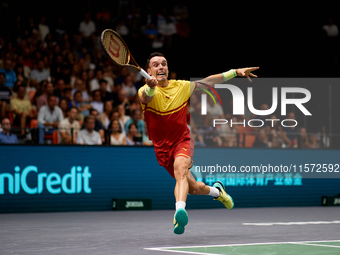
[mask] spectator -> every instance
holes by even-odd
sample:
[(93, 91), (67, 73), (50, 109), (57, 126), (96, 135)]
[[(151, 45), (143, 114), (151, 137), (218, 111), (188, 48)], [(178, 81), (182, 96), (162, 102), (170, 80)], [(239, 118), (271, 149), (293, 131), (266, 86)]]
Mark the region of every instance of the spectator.
[(135, 145), (142, 145), (142, 138), (138, 131), (137, 127), (135, 123), (131, 123), (128, 127), (128, 131), (126, 137), (126, 145), (132, 146)]
[(61, 99), (59, 102), (58, 106), (59, 106), (62, 111), (64, 119), (65, 118), (67, 118), (67, 108), (68, 110), (67, 100), (65, 99)]
[(167, 10), (164, 6), (159, 13), (157, 15), (157, 27), (158, 29), (164, 25), (165, 23), (166, 25)]
[(108, 92), (107, 89), (107, 81), (105, 79), (101, 79), (103, 80), (100, 80), (100, 86), (99, 90), (101, 95), (101, 100), (104, 104), (107, 101), (113, 102), (113, 94), (112, 92)]
[(80, 91), (82, 95), (82, 100), (85, 102), (89, 102), (90, 100), (90, 99), (89, 95), (87, 91), (85, 82), (81, 79), (77, 79), (75, 80), (74, 89), (72, 91), (72, 95), (74, 98), (74, 94), (76, 91)]
[(4, 73), (0, 73), (0, 96), (1, 116), (3, 119), (6, 115), (8, 111), (8, 106), (9, 108), (11, 97), (12, 99), (12, 94), (11, 90), (7, 87), (5, 86), (6, 78)]
[(91, 20), (91, 17), (89, 13), (86, 13), (84, 19), (80, 24), (79, 29), (79, 31), (84, 39), (86, 40), (90, 40), (94, 34), (96, 30), (96, 26), (94, 21)]
[(109, 123), (110, 139), (110, 144), (113, 145), (127, 145), (125, 135), (122, 133), (122, 129), (118, 121), (119, 120), (112, 120), (110, 124)]
[(7, 118), (3, 118), (1, 122), (2, 131), (0, 134), (0, 144), (17, 144), (18, 142), (17, 136), (11, 133), (10, 132), (11, 128), (11, 124), (9, 119)]
[(215, 104), (214, 100), (210, 97), (207, 97), (207, 112), (212, 115), (213, 118), (220, 118), (220, 119), (224, 118), (224, 114), (222, 106), (219, 104)]
[[(179, 20), (176, 24), (176, 30), (178, 35), (181, 39), (187, 39), (189, 36), (190, 32), (190, 28), (187, 23), (185, 19), (183, 19)], [(184, 40), (180, 40), (182, 41)]]
[[(90, 89), (92, 93), (95, 89), (96, 90), (100, 89), (100, 83), (104, 78), (103, 70), (101, 69), (97, 69), (95, 72), (95, 78), (91, 79), (90, 84)], [(111, 92), (111, 87), (107, 86), (106, 89), (109, 92)]]
[(120, 20), (116, 28), (116, 32), (124, 38), (129, 34), (129, 30), (127, 26), (126, 25), (126, 21), (124, 20)]
[(184, 2), (182, 1), (180, 2), (174, 7), (173, 12), (174, 15), (177, 20), (179, 20), (187, 18), (189, 16), (188, 13), (188, 9)]
[(122, 83), (122, 88), (126, 91), (127, 97), (130, 100), (134, 99), (133, 98), (137, 93), (137, 91), (135, 85), (133, 81), (133, 77), (132, 74), (128, 74), (125, 78), (123, 85)]
[(123, 125), (124, 126), (127, 121), (131, 118), (128, 114), (127, 116), (126, 113), (125, 109), (123, 105), (118, 105), (117, 110), (119, 115), (119, 119)]
[[(237, 129), (236, 125), (232, 125), (231, 127), (230, 123), (226, 123), (228, 124), (220, 125), (216, 126), (216, 128), (220, 137), (221, 137), (223, 144), (223, 146), (230, 147), (236, 147), (237, 143)], [(232, 121), (233, 123), (237, 122), (237, 118), (233, 116)]]
[(21, 84), (18, 88), (17, 93), (17, 97), (10, 100), (11, 110), (13, 114), (14, 119), (13, 124), (16, 126), (20, 126), (21, 130), (21, 135), (25, 135), (25, 126), (30, 124), (31, 117), (32, 118), (33, 118), (37, 117), (33, 114), (32, 110), (32, 106), (30, 100), (26, 99), (25, 100), (26, 91), (25, 87)]
[(45, 80), (50, 79), (50, 72), (49, 70), (45, 68), (45, 64), (43, 60), (41, 59), (39, 59), (37, 64), (37, 68), (32, 70), (30, 76), (30, 82), (32, 86), (37, 88), (38, 87), (40, 82)]
[[(293, 112), (289, 112), (287, 115), (287, 119), (289, 119), (293, 121), (286, 121), (285, 124), (286, 126), (290, 126), (288, 127), (282, 127), (283, 133), (282, 137), (286, 145), (291, 148), (297, 148), (298, 144), (298, 132), (299, 128), (297, 122), (293, 120), (296, 120), (295, 115)], [(297, 124), (296, 125), (296, 126), (293, 125)]]
[(130, 103), (128, 98), (127, 95), (126, 91), (124, 89), (120, 89), (118, 93), (118, 97), (117, 100), (114, 100), (113, 105), (113, 107), (118, 107), (118, 105), (122, 105), (124, 107), (126, 116), (127, 115), (130, 115)]
[(58, 128), (59, 122), (61, 122), (64, 118), (62, 111), (57, 105), (56, 101), (56, 97), (53, 95), (49, 95), (48, 98), (48, 104), (41, 107), (38, 114), (38, 120), (39, 140), (39, 144), (43, 144), (44, 142), (44, 135), (46, 134), (50, 134), (55, 130)]
[(137, 94), (133, 97), (130, 107), (131, 112), (132, 111), (136, 109), (141, 110), (142, 110), (141, 107), (140, 99), (138, 94)]
[(90, 115), (86, 117), (84, 122), (85, 126), (85, 129), (80, 130), (77, 136), (76, 143), (82, 145), (100, 145), (102, 144), (102, 140), (100, 134), (96, 131), (94, 130), (95, 126), (95, 118), (91, 115)]
[(203, 137), (197, 133), (197, 127), (193, 121), (190, 126), (190, 133), (191, 137), (193, 140), (195, 144), (195, 146), (200, 147), (204, 147), (205, 145)]
[(223, 145), (221, 137), (218, 136), (217, 131), (211, 124), (213, 123), (213, 119), (212, 115), (208, 113), (207, 115), (203, 115), (202, 118), (203, 118), (202, 125), (202, 126), (198, 128), (197, 133), (203, 137), (204, 143), (205, 145), (210, 146), (214, 146), (214, 147), (218, 146), (219, 147)]
[[(95, 125), (94, 130), (97, 131), (100, 135), (102, 142), (103, 144), (105, 141), (105, 135), (104, 128), (101, 122), (98, 120), (98, 116), (99, 114), (97, 110), (93, 108), (91, 108), (90, 111), (90, 115), (94, 117), (95, 119)], [(82, 129), (86, 128), (84, 123), (83, 122)]]
[(76, 107), (69, 107), (67, 113), (68, 117), (61, 121), (59, 124), (58, 128), (60, 136), (59, 137), (59, 143), (64, 144), (76, 144), (77, 135), (80, 129), (80, 127), (79, 123), (76, 119), (78, 114), (78, 111)]
[(43, 16), (40, 20), (40, 22), (38, 26), (40, 34), (40, 39), (41, 41), (45, 41), (46, 36), (50, 33), (50, 31), (49, 27), (45, 24), (46, 19), (47, 18)]
[(72, 106), (76, 107), (78, 110), (79, 111), (78, 120), (83, 121), (84, 117), (88, 116), (90, 113), (90, 111), (89, 111), (92, 107), (92, 105), (87, 103), (88, 102), (84, 102), (82, 98), (82, 92), (80, 91), (76, 91), (74, 94), (74, 100), (72, 100)]
[(298, 136), (299, 134), (298, 140), (299, 144), (298, 144), (299, 146), (297, 147), (302, 148), (309, 148), (310, 146), (310, 144), (308, 136), (306, 129), (307, 128), (302, 127), (299, 130), (299, 132)]
[(283, 142), (283, 140), (281, 136), (282, 132), (279, 131), (275, 129), (270, 129), (269, 134), (268, 143), (269, 147), (274, 148), (282, 148)]
[(264, 129), (260, 129), (255, 141), (253, 145), (253, 148), (267, 148), (268, 146), (268, 136), (267, 136), (265, 131)]
[(58, 79), (53, 93), (54, 93), (55, 96), (60, 99), (64, 98), (65, 81), (62, 79)]
[(328, 37), (337, 37), (339, 32), (338, 29), (337, 24), (336, 26), (333, 22), (333, 19), (331, 18), (329, 18), (327, 24), (323, 26), (323, 29)]
[(316, 138), (318, 137), (314, 134), (310, 134), (309, 137), (309, 148), (320, 148), (320, 141)]
[(66, 26), (64, 22), (63, 18), (59, 17), (57, 23), (57, 24), (54, 30), (54, 37), (56, 41), (59, 41), (66, 32)]
[(70, 107), (72, 106), (73, 97), (72, 96), (72, 89), (69, 87), (68, 87), (64, 89), (64, 100), (65, 98), (67, 102), (67, 106)]
[(164, 39), (164, 45), (168, 48), (170, 48), (172, 44), (172, 39), (174, 34), (175, 35), (177, 32), (175, 24), (173, 22), (170, 17), (167, 17), (166, 20), (166, 24), (162, 25), (159, 29), (159, 34), (163, 35)]
[[(43, 94), (39, 96), (36, 100), (36, 102), (37, 110), (39, 111), (41, 107), (48, 104), (48, 96), (53, 95), (54, 95), (54, 91), (53, 84), (50, 82), (48, 82), (43, 84)], [(54, 97), (56, 98), (56, 103), (58, 106), (59, 102), (59, 98), (58, 97)]]
[(154, 40), (155, 39), (156, 39), (158, 35), (158, 32), (155, 25), (152, 23), (145, 29), (144, 33), (150, 45)]
[(101, 99), (101, 97), (100, 90), (96, 90), (92, 92), (93, 100), (91, 103), (92, 107), (93, 108), (97, 110), (100, 115), (104, 110), (104, 104)]
[[(17, 81), (21, 81), (23, 85), (27, 86), (28, 84), (28, 78), (25, 76), (24, 71), (24, 67), (21, 63), (17, 63), (14, 68), (14, 71), (16, 75)], [(27, 92), (29, 92), (28, 90)]]
[(129, 127), (131, 123), (134, 123), (137, 127), (140, 135), (141, 133), (141, 135), (145, 134), (145, 122), (141, 119), (142, 115), (141, 111), (136, 109), (132, 111), (131, 117), (127, 122), (126, 120), (125, 126), (125, 130), (127, 134)]
[(124, 67), (121, 67), (119, 71), (119, 75), (116, 78), (114, 82), (116, 86), (116, 84), (122, 84), (124, 82), (125, 78), (125, 77), (129, 75), (129, 69), (128, 71), (127, 67), (123, 66)]
[(108, 129), (109, 125), (111, 120), (110, 120), (112, 115), (113, 109), (111, 101), (106, 101), (104, 104), (104, 112), (99, 115), (99, 119), (103, 125), (105, 129)]
[(112, 66), (106, 66), (104, 70), (103, 77), (104, 75), (104, 80), (108, 81), (107, 82), (107, 88), (108, 86), (107, 91), (108, 91), (113, 93), (114, 91), (114, 81), (116, 76), (113, 71), (112, 68)]
[[(254, 118), (262, 120), (264, 124), (262, 128), (267, 128), (270, 124), (271, 126), (271, 122), (265, 120), (270, 118), (270, 115), (256, 115), (256, 117)], [(268, 104), (264, 103), (262, 105), (261, 103), (260, 109), (261, 111), (265, 111), (269, 110), (269, 108)], [(246, 106), (245, 109), (247, 109)], [(255, 129), (258, 130), (258, 128)], [(274, 122), (275, 124), (275, 121)]]
[(6, 80), (5, 84), (4, 85), (12, 89), (14, 88), (14, 84), (16, 83), (17, 79), (17, 77), (15, 71), (14, 72), (13, 67), (12, 60), (8, 59), (5, 60), (4, 68), (0, 69), (0, 72), (5, 74)]
[(146, 131), (146, 133), (142, 135), (142, 142), (144, 146), (151, 146), (153, 145), (152, 140), (150, 140), (147, 132), (147, 128)]
[[(319, 144), (320, 142), (320, 147), (323, 148), (329, 148), (330, 146), (330, 138), (326, 131), (326, 126), (323, 125), (321, 128), (321, 129), (315, 136), (316, 139)], [(311, 143), (313, 142), (315, 141), (311, 141)]]

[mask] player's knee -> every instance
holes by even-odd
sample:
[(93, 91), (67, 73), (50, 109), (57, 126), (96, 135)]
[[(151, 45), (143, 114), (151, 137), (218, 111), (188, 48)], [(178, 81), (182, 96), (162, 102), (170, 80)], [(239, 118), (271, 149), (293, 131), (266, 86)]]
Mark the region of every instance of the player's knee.
[(174, 164), (174, 171), (175, 179), (185, 179), (187, 178), (189, 169), (188, 168), (188, 159), (183, 157), (177, 157)]
[(187, 178), (187, 176), (188, 172), (187, 174), (188, 169), (183, 166), (179, 166), (175, 168), (174, 171), (175, 179), (180, 179), (182, 180)]

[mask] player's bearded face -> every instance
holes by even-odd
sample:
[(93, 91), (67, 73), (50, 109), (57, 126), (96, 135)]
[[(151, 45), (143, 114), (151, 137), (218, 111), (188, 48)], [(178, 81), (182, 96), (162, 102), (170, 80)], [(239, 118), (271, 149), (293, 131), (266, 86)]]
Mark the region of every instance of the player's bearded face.
[(169, 72), (167, 62), (165, 58), (160, 56), (155, 56), (157, 57), (153, 57), (150, 61), (150, 65), (148, 69), (149, 73), (159, 81), (162, 81), (167, 80), (168, 74)]

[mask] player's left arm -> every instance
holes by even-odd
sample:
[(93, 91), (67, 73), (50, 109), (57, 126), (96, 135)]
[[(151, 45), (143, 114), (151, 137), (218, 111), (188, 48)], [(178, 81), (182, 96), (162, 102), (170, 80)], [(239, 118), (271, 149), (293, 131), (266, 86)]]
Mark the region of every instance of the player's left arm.
[(252, 73), (252, 72), (259, 69), (259, 67), (248, 67), (246, 68), (232, 69), (226, 72), (217, 74), (211, 75), (203, 79), (196, 81), (195, 82), (195, 88), (198, 87), (206, 88), (203, 84), (209, 85), (210, 86), (214, 86), (215, 84), (219, 84), (231, 79), (237, 76), (243, 77), (247, 77), (250, 82), (252, 82), (250, 76), (252, 77), (256, 77), (258, 76)]

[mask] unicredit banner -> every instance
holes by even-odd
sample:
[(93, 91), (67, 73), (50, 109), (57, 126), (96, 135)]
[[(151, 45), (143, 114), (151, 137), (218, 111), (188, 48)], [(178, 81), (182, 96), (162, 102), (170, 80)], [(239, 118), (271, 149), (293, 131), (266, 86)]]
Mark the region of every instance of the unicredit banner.
[[(173, 194), (175, 182), (165, 169), (159, 166), (155, 157), (153, 148), (147, 147), (68, 146), (14, 146), (0, 146), (1, 163), (0, 168), (0, 213), (16, 212), (76, 211), (99, 210), (112, 210), (112, 199), (133, 199), (130, 201), (140, 201), (137, 199), (152, 199), (152, 209), (174, 209), (175, 200)], [(336, 150), (247, 149), (209, 148), (196, 148), (194, 158), (194, 166), (191, 171), (198, 181), (202, 181), (209, 185), (218, 180), (222, 181), (235, 201), (235, 207), (282, 206), (321, 206), (321, 196), (331, 196), (340, 193), (340, 176), (337, 172), (337, 167), (340, 151)], [(207, 196), (188, 196), (187, 208), (218, 208), (222, 206)], [(317, 172), (313, 175), (306, 173), (312, 169)], [(327, 175), (321, 172), (327, 170), (333, 174)]]

